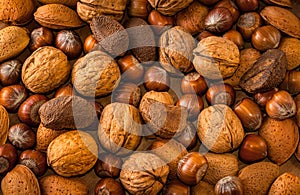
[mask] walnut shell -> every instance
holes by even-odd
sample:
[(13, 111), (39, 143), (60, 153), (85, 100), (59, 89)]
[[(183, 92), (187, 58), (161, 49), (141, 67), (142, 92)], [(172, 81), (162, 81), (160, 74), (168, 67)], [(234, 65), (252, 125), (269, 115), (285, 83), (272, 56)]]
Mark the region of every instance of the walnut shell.
[(76, 176), (84, 174), (94, 167), (98, 157), (98, 147), (96, 142), (94, 138), (89, 134), (85, 132), (78, 130), (73, 131), (69, 131), (60, 135), (53, 140), (48, 147), (47, 152), (47, 162), (50, 167), (59, 175), (66, 177)]
[(229, 152), (237, 148), (241, 143), (244, 137), (244, 130), (240, 120), (230, 107), (226, 105), (221, 104), (217, 104), (204, 109), (198, 116), (198, 122), (197, 126), (198, 126), (197, 132), (200, 140), (207, 148), (213, 152), (218, 153), (222, 153)]
[(287, 194), (299, 194), (300, 192), (300, 178), (292, 173), (287, 172), (282, 174), (273, 182), (273, 183), (268, 193), (268, 195), (272, 195)]
[(164, 161), (154, 154), (148, 153), (139, 152), (131, 155), (123, 164), (120, 174), (120, 180), (123, 185), (131, 194), (142, 195), (158, 194), (158, 193), (163, 187), (167, 180), (169, 172), (169, 168)]
[(299, 141), (299, 132), (297, 124), (292, 119), (278, 120), (273, 119), (268, 117), (263, 123), (260, 129), (259, 130), (259, 135), (263, 137), (265, 140), (267, 144), (268, 151), (267, 151), (269, 159), (280, 165), (284, 163), (292, 156), (296, 149)]
[(76, 7), (78, 0), (36, 0), (39, 2), (43, 4), (61, 4), (74, 8)]
[(3, 194), (4, 195), (11, 195), (15, 194), (22, 195), (26, 195), (30, 194), (31, 195), (39, 195), (41, 194), (39, 184), (37, 179), (35, 175), (28, 167), (24, 165), (18, 164), (9, 172), (6, 175), (2, 180), (1, 183), (1, 190)]
[(140, 105), (144, 100), (148, 99), (152, 99), (160, 102), (166, 104), (174, 105), (175, 102), (174, 101), (171, 95), (169, 94), (171, 93), (165, 92), (159, 92), (151, 90), (151, 91), (146, 92), (143, 96), (140, 102)]
[(105, 53), (100, 51), (92, 51), (87, 54), (83, 57), (77, 60), (74, 65), (72, 71), (72, 83), (77, 92), (85, 96), (92, 97), (98, 97), (106, 95), (112, 92), (114, 88), (118, 85), (121, 75), (119, 67), (115, 60)]
[(300, 40), (295, 38), (287, 37), (285, 37), (281, 39), (280, 44), (278, 48), (279, 49), (285, 52), (288, 64), (287, 70), (291, 70), (297, 68), (300, 64)]
[(179, 70), (184, 73), (190, 72), (194, 68), (192, 62), (193, 57), (192, 52), (196, 45), (195, 40), (192, 35), (185, 31), (183, 27), (179, 26), (176, 26), (166, 31), (160, 36), (159, 41), (159, 59), (163, 68), (169, 72), (173, 74), (180, 74)]
[(80, 0), (77, 4), (77, 12), (81, 19), (87, 22), (91, 21), (93, 17), (103, 15), (109, 16), (114, 19), (120, 22), (122, 20), (126, 6), (128, 0), (108, 0), (110, 1), (102, 0)]
[(35, 93), (46, 93), (51, 91), (57, 88), (61, 85), (65, 83), (69, 77), (71, 70), (71, 66), (69, 62), (66, 55), (60, 50), (51, 46), (44, 46), (34, 51), (25, 61), (22, 67), (22, 73), (21, 77), (24, 84), (26, 88)]
[(58, 96), (60, 97), (53, 98), (42, 105), (39, 110), (40, 119), (44, 127), (58, 130), (65, 129), (82, 129), (87, 127), (93, 123), (97, 118), (97, 116), (93, 105), (84, 99), (78, 96)]
[(35, 7), (32, 0), (1, 0), (0, 3), (0, 21), (7, 23), (11, 25), (24, 25), (28, 23), (32, 20)]
[(161, 14), (170, 16), (173, 15), (174, 15), (181, 10), (187, 7), (193, 0), (165, 0), (161, 1), (153, 0), (148, 0), (148, 1), (152, 7), (161, 13)]
[(76, 179), (72, 178), (66, 178), (56, 175), (48, 175), (44, 177), (42, 177), (39, 181), (41, 191), (43, 195), (58, 195), (65, 194), (84, 195), (88, 195), (89, 193), (89, 189), (86, 183), (84, 183), (81, 179), (77, 178)]
[(107, 105), (103, 110), (100, 120), (98, 130), (98, 137), (101, 144), (104, 148), (113, 153), (119, 155), (125, 155), (131, 152), (137, 148), (140, 143), (141, 139), (142, 131), (142, 120), (139, 113), (138, 109), (131, 105), (123, 103), (119, 103), (115, 102)]
[(208, 79), (218, 80), (219, 79), (231, 77), (234, 73), (238, 67), (240, 62), (240, 53), (238, 48), (236, 44), (226, 38), (214, 36), (210, 36), (201, 40), (193, 51), (194, 57), (193, 63), (196, 71), (204, 77)]

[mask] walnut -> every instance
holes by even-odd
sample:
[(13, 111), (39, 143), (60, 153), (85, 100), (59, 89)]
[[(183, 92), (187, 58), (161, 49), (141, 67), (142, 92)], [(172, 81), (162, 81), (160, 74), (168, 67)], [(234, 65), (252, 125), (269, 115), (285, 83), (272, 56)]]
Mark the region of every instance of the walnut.
[(196, 47), (193, 52), (194, 54), (194, 58), (193, 63), (197, 72), (203, 76), (208, 79), (218, 80), (223, 78), (227, 78), (233, 75), (237, 68), (240, 62), (240, 53), (238, 48), (236, 44), (229, 40), (225, 38), (215, 36), (211, 36), (201, 40)]
[(93, 105), (84, 99), (80, 97), (76, 96), (60, 96), (50, 100), (46, 102), (40, 107), (39, 112), (40, 117), (42, 125), (45, 127), (58, 130), (65, 129), (78, 129), (85, 128), (92, 124), (97, 118), (97, 116)]
[(132, 194), (140, 195), (148, 194), (146, 195), (153, 194), (157, 194), (163, 187), (167, 180), (169, 172), (169, 168), (167, 164), (161, 159), (157, 156), (153, 154), (149, 153), (140, 152), (131, 155), (123, 164), (122, 169), (120, 175), (120, 180), (125, 188)]
[(49, 46), (45, 46), (38, 49), (31, 54), (25, 61), (22, 67), (22, 81), (26, 87), (31, 91), (35, 93), (46, 93), (51, 91), (58, 87), (62, 84), (66, 82), (69, 76), (71, 70), (71, 66), (68, 61), (66, 55), (60, 50), (56, 48)]
[(187, 7), (193, 0), (164, 0), (160, 1), (156, 0), (148, 0), (148, 1), (152, 7), (164, 15), (174, 15), (181, 10)]
[(197, 127), (198, 126), (197, 132), (200, 140), (210, 151), (217, 153), (222, 153), (229, 152), (237, 148), (241, 143), (244, 137), (244, 131), (240, 120), (237, 116), (232, 110), (231, 108), (226, 105), (220, 104), (216, 104), (218, 105), (211, 106), (205, 109), (199, 114)]
[(185, 73), (189, 72), (194, 69), (192, 62), (193, 55), (192, 52), (196, 45), (195, 40), (192, 35), (185, 31), (183, 27), (176, 26), (164, 32), (161, 36), (159, 40), (159, 59), (163, 68), (169, 72), (175, 74), (180, 74), (179, 71)]
[(113, 153), (119, 155), (125, 155), (131, 152), (137, 148), (140, 143), (141, 139), (142, 129), (142, 120), (139, 113), (138, 109), (131, 105), (123, 103), (119, 103), (115, 102), (107, 105), (104, 109), (101, 116), (98, 128), (98, 137), (101, 144), (104, 148)]
[(53, 140), (48, 147), (47, 152), (47, 162), (57, 174), (66, 177), (76, 176), (84, 174), (90, 170), (95, 164), (97, 160), (98, 156), (98, 147), (96, 142), (93, 137), (89, 134), (85, 132), (77, 130), (72, 130), (74, 131), (69, 131), (60, 135)]
[(116, 64), (115, 60), (105, 53), (100, 51), (92, 51), (81, 58), (77, 60), (73, 67), (72, 72), (72, 83), (77, 92), (85, 96), (92, 97), (97, 97), (106, 95), (112, 92), (114, 88), (118, 85), (121, 73), (117, 63)]
[(144, 94), (141, 100), (141, 102), (142, 102), (147, 99), (153, 99), (162, 103), (167, 104), (173, 105), (175, 103), (171, 95), (169, 94), (171, 93), (165, 92), (159, 92), (155, 91), (151, 90), (153, 91), (149, 91)]

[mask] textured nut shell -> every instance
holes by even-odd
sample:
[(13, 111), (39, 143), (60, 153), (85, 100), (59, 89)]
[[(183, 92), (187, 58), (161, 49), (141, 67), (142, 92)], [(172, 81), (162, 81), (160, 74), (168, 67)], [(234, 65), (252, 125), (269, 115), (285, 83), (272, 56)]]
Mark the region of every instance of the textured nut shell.
[(238, 164), (238, 159), (235, 155), (227, 153), (223, 154), (206, 153), (205, 156), (208, 162), (208, 168), (206, 173), (203, 179), (203, 181), (207, 182), (213, 185), (214, 185), (222, 178), (226, 176), (233, 176), (237, 175), (239, 169)]
[(279, 176), (273, 183), (268, 193), (268, 195), (272, 195), (289, 194), (299, 194), (300, 192), (300, 178), (297, 176), (291, 173), (286, 172)]
[(107, 15), (120, 22), (122, 20), (123, 16), (126, 6), (126, 4), (128, 0), (112, 0), (108, 1), (102, 0), (81, 0), (81, 1), (77, 3), (77, 12), (81, 19), (87, 22), (91, 21), (93, 17), (103, 15)]
[(247, 195), (267, 194), (269, 188), (273, 182), (279, 175), (279, 166), (273, 163), (269, 162), (259, 162), (247, 166), (240, 170), (238, 176), (239, 178), (242, 182), (244, 190), (244, 194)]
[(23, 28), (15, 26), (9, 26), (0, 30), (0, 62), (2, 62), (10, 58), (14, 57), (18, 55), (26, 48), (29, 43), (30, 39), (28, 32), (25, 28)]
[(237, 116), (232, 110), (231, 108), (226, 105), (220, 104), (216, 104), (218, 105), (211, 106), (205, 109), (199, 114), (198, 119), (198, 127), (197, 131), (199, 138), (204, 145), (210, 150), (216, 153), (222, 153), (229, 152), (235, 149), (239, 146), (243, 139), (245, 133), (243, 128), (241, 122)]
[(46, 152), (48, 147), (52, 140), (53, 140), (60, 135), (68, 131), (66, 130), (55, 130), (48, 128), (44, 127), (42, 123), (41, 122), (36, 132), (36, 147), (35, 149), (42, 152)]
[(121, 73), (117, 63), (116, 64), (115, 60), (105, 53), (100, 51), (94, 51), (89, 53), (75, 62), (72, 71), (72, 83), (76, 90), (81, 94), (85, 96), (94, 97), (103, 96), (108, 94), (112, 92), (114, 88), (118, 85)]
[(192, 63), (193, 57), (192, 52), (196, 45), (195, 40), (192, 35), (185, 31), (183, 27), (176, 26), (166, 31), (160, 36), (159, 41), (159, 59), (163, 68), (169, 72), (175, 74), (179, 74), (178, 70), (185, 73), (190, 72), (194, 68)]
[(164, 15), (174, 15), (179, 11), (187, 7), (193, 0), (160, 0), (162, 1), (154, 0), (148, 0), (151, 6)]
[(218, 79), (227, 78), (233, 75), (239, 65), (240, 61), (240, 53), (238, 48), (236, 44), (226, 38), (214, 36), (210, 36), (201, 40), (193, 51), (194, 57), (193, 63), (195, 68), (198, 73), (205, 77), (209, 79)]
[(71, 66), (68, 61), (67, 56), (60, 50), (51, 46), (45, 46), (40, 48), (35, 51), (27, 58), (23, 64), (22, 69), (22, 73), (21, 77), (24, 84), (26, 88), (35, 93), (46, 93), (52, 91), (58, 87), (62, 84), (66, 82), (69, 77), (71, 70)]
[(92, 136), (85, 132), (77, 130), (73, 130), (75, 131), (70, 131), (62, 134), (57, 137), (52, 141), (48, 147), (47, 152), (47, 162), (49, 166), (51, 166), (54, 171), (58, 174), (65, 177), (76, 176), (84, 174), (90, 170), (95, 164), (97, 160), (98, 156), (98, 147), (96, 142)]
[(22, 195), (29, 195), (27, 194), (34, 195), (39, 195), (41, 194), (39, 184), (37, 179), (33, 172), (26, 166), (24, 165), (18, 164), (9, 172), (6, 175), (2, 180), (1, 183), (1, 189), (3, 193), (3, 195), (11, 195), (15, 194)]
[(104, 148), (115, 154), (122, 155), (128, 154), (137, 148), (139, 144), (141, 139), (140, 135), (142, 134), (142, 120), (139, 113), (138, 109), (131, 105), (122, 103), (111, 103), (104, 108), (102, 112), (99, 124), (98, 131), (98, 137), (101, 144)]
[(171, 93), (165, 92), (159, 92), (155, 91), (151, 90), (153, 91), (149, 91), (144, 94), (140, 102), (140, 104), (145, 100), (149, 98), (149, 99), (153, 99), (165, 104), (167, 104), (174, 105), (174, 101), (171, 95), (169, 94)]
[(169, 172), (169, 168), (164, 161), (154, 154), (149, 153), (145, 153), (139, 152), (141, 153), (136, 153), (131, 155), (123, 164), (120, 174), (120, 180), (125, 188), (132, 194), (140, 195), (147, 194), (157, 194), (162, 188), (165, 183), (166, 183)]
[(295, 38), (282, 38), (278, 49), (279, 49), (285, 52), (288, 64), (287, 70), (291, 70), (299, 66), (300, 64), (300, 40)]
[(177, 168), (179, 160), (188, 153), (186, 149), (182, 144), (177, 141), (173, 139), (169, 140), (164, 140), (158, 141), (163, 144), (157, 148), (152, 149), (151, 151), (163, 160), (168, 163), (170, 169), (169, 178), (170, 179), (176, 179), (177, 175)]
[(5, 108), (1, 105), (0, 106), (0, 145), (4, 144), (6, 143), (9, 127), (9, 117), (8, 113)]
[(32, 0), (1, 0), (0, 3), (0, 21), (2, 21), (6, 23), (10, 23), (12, 25), (23, 25), (29, 22), (30, 22), (33, 17), (32, 15), (34, 11), (34, 5)]
[(71, 7), (75, 7), (77, 4), (78, 0), (39, 0), (37, 1), (43, 4), (61, 4)]
[(291, 36), (296, 38), (300, 38), (300, 19), (293, 13), (291, 11), (284, 8), (279, 7), (275, 6), (266, 6), (260, 13), (260, 14), (264, 20), (283, 32)]
[(142, 100), (140, 104), (139, 109), (144, 120), (151, 128), (154, 133), (159, 136), (163, 138), (168, 139), (172, 138), (176, 133), (179, 133), (183, 131), (187, 124), (187, 117), (188, 113), (186, 108), (180, 106), (176, 106), (162, 103), (158, 101), (148, 98)]
[(239, 85), (238, 87), (241, 78), (244, 74), (245, 73), (253, 66), (256, 61), (260, 56), (260, 52), (257, 50), (252, 48), (248, 48), (243, 50), (240, 52), (240, 63), (237, 69), (231, 77), (223, 81), (228, 84), (229, 84), (235, 88), (239, 88)]
[(272, 4), (283, 6), (284, 6), (292, 8), (293, 6), (291, 0), (263, 0), (267, 3)]
[(266, 141), (268, 150), (268, 158), (273, 161), (279, 165), (283, 164), (285, 162), (292, 156), (296, 149), (298, 144), (299, 138), (299, 131), (297, 126), (294, 120), (290, 119), (281, 120), (281, 121), (270, 118), (267, 118), (263, 123), (260, 129), (259, 130), (259, 135), (263, 137)]
[(78, 178), (74, 179), (66, 178), (56, 175), (47, 175), (39, 180), (40, 187), (43, 195), (59, 195), (63, 194), (82, 195), (88, 195), (89, 190), (87, 185), (81, 180)]
[(194, 195), (212, 195), (216, 194), (214, 192), (214, 186), (206, 182), (202, 181), (200, 181), (197, 185), (192, 187), (191, 194)]
[(68, 7), (64, 5), (60, 4), (47, 4), (38, 8), (34, 14), (34, 19), (42, 26), (54, 29), (66, 29), (80, 27), (84, 25), (84, 23), (79, 17), (75, 11)]

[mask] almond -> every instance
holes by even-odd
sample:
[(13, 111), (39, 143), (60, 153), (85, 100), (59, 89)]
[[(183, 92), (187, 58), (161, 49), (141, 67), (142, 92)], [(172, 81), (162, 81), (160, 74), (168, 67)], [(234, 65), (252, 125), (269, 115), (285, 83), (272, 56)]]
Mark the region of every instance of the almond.
[(67, 29), (80, 27), (84, 25), (84, 23), (79, 17), (75, 11), (68, 7), (64, 5), (60, 4), (48, 4), (38, 8), (34, 15), (35, 20), (42, 26), (54, 29)]
[(5, 108), (1, 105), (0, 106), (0, 145), (5, 144), (5, 141), (6, 143), (9, 127), (9, 117), (8, 113)]
[(300, 178), (292, 173), (290, 173), (286, 172), (281, 175), (275, 180), (270, 189), (268, 195), (272, 195), (289, 194), (300, 194)]
[(294, 69), (300, 65), (300, 40), (298, 39), (289, 37), (289, 38), (286, 37), (281, 39), (280, 44), (278, 49), (279, 49), (285, 52), (288, 63), (288, 65), (287, 69), (290, 70)]
[(1, 183), (1, 189), (3, 193), (3, 195), (11, 195), (15, 194), (22, 195), (39, 195), (41, 194), (39, 184), (37, 179), (33, 172), (26, 166), (25, 165), (18, 164), (16, 167), (9, 172), (7, 174), (2, 180)]
[(264, 0), (266, 3), (273, 4), (281, 6), (283, 6), (291, 8), (293, 7), (291, 0)]
[(288, 10), (287, 9), (276, 6), (266, 6), (260, 13), (260, 14), (264, 20), (283, 32), (291, 36), (296, 38), (300, 38), (300, 20), (295, 14)]
[(21, 53), (27, 46), (29, 43), (30, 39), (28, 31), (24, 28), (15, 26), (9, 26), (0, 30), (0, 62), (2, 62), (10, 58), (15, 57)]

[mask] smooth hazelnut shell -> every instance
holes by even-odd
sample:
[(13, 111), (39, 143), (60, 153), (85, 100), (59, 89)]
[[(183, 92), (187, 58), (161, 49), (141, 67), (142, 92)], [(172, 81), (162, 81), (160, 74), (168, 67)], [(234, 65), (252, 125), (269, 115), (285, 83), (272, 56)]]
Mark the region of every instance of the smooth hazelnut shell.
[(125, 191), (121, 185), (120, 183), (115, 180), (111, 178), (105, 178), (100, 180), (99, 180), (96, 185), (94, 191), (95, 195), (109, 194), (110, 195), (125, 195)]
[(215, 188), (214, 189), (215, 195), (243, 195), (244, 193), (243, 185), (241, 180), (238, 177), (234, 176), (227, 176), (221, 179), (215, 184)]
[(207, 37), (212, 36), (216, 36), (214, 34), (208, 31), (205, 30), (203, 31), (197, 35), (196, 39), (200, 42), (201, 40)]
[(16, 84), (19, 82), (21, 76), (21, 72), (22, 64), (20, 60), (14, 59), (15, 60), (10, 60), (5, 62), (0, 65), (0, 81), (2, 86), (6, 86)]
[(205, 29), (213, 33), (219, 34), (228, 30), (232, 27), (233, 23), (233, 19), (231, 13), (227, 8), (223, 7), (217, 7), (213, 9), (209, 11), (209, 12), (205, 19), (204, 23)]
[(51, 30), (45, 27), (39, 27), (41, 28), (34, 29), (31, 33), (31, 40), (30, 38), (29, 48), (32, 52), (39, 48), (39, 47), (52, 45), (54, 41), (54, 36)]
[(198, 0), (199, 2), (204, 4), (207, 5), (212, 5), (218, 2), (220, 0)]
[(241, 34), (246, 41), (250, 41), (253, 33), (256, 29), (257, 28), (261, 26), (263, 22), (261, 17), (258, 13), (254, 12), (250, 12), (243, 14), (239, 17), (236, 27), (237, 29)]
[(224, 7), (228, 9), (231, 13), (233, 21), (234, 24), (237, 20), (240, 14), (238, 7), (236, 5), (233, 0), (222, 0), (218, 2), (214, 7), (214, 8), (219, 7)]
[(237, 45), (239, 49), (243, 49), (244, 47), (244, 41), (242, 35), (241, 36), (240, 32), (237, 31), (232, 29), (233, 30), (230, 30), (223, 35), (223, 37), (227, 39), (232, 41), (233, 42)]
[(264, 108), (266, 105), (267, 101), (271, 99), (272, 97), (278, 90), (279, 89), (276, 88), (272, 89), (272, 90), (260, 93), (256, 93), (254, 96), (255, 101), (259, 104), (257, 105), (259, 105)]
[(263, 137), (259, 136), (261, 135), (253, 134), (249, 134), (245, 136), (240, 146), (238, 154), (240, 160), (246, 163), (251, 163), (260, 161), (266, 158), (267, 156), (267, 144)]
[(132, 17), (139, 17), (145, 19), (146, 19), (149, 14), (151, 6), (150, 5), (148, 1), (149, 0), (132, 0), (129, 2), (128, 9), (128, 15)]
[(145, 72), (144, 79), (144, 84), (145, 88), (149, 91), (153, 90), (156, 91), (167, 91), (169, 90), (170, 82), (170, 78), (166, 70), (157, 66), (152, 66)]
[(236, 0), (236, 3), (239, 9), (244, 12), (248, 12), (257, 10), (259, 6), (259, 0)]
[(200, 154), (201, 153), (195, 152), (191, 152), (187, 154), (178, 162), (177, 174), (178, 178), (184, 183), (188, 185), (195, 185), (201, 181), (206, 172), (208, 167), (208, 163), (205, 157)]
[(46, 172), (47, 168), (47, 163), (46, 156), (42, 153), (38, 151), (34, 150), (26, 150), (22, 152), (19, 157), (19, 163), (24, 165), (30, 168), (36, 176), (41, 176)]
[(15, 165), (17, 161), (17, 158), (18, 154), (16, 148), (12, 145), (8, 143), (0, 146), (0, 174), (4, 174), (11, 170)]
[(82, 47), (82, 43), (79, 34), (74, 31), (68, 30), (62, 30), (57, 33), (55, 40), (55, 46), (61, 50), (67, 55), (70, 60), (77, 58), (81, 55), (83, 46)]
[(176, 102), (176, 106), (179, 106), (186, 107), (188, 111), (188, 118), (193, 121), (193, 120), (197, 119), (198, 116), (200, 112), (204, 107), (204, 103), (201, 97), (195, 94), (185, 94)]
[(281, 89), (288, 91), (291, 95), (294, 95), (300, 93), (300, 71), (298, 70), (291, 70), (293, 71), (288, 71), (286, 74), (284, 81), (281, 83), (280, 88)]
[(178, 180), (173, 180), (171, 181), (166, 184), (164, 189), (163, 190), (163, 194), (166, 195), (190, 195), (190, 187), (187, 185), (183, 183)]
[(213, 85), (209, 87), (206, 93), (206, 99), (208, 103), (212, 105), (217, 104), (225, 104), (229, 106), (230, 106), (234, 103), (235, 99), (235, 92), (232, 86), (228, 84), (224, 84), (223, 83), (219, 84)]
[(253, 47), (260, 51), (265, 51), (269, 49), (277, 48), (279, 45), (281, 39), (281, 35), (280, 31), (276, 29), (276, 28), (270, 25), (265, 26), (259, 27), (253, 32), (251, 40)]
[(181, 89), (182, 93), (187, 94), (192, 93), (190, 94), (195, 94), (202, 95), (206, 92), (207, 88), (207, 84), (204, 78), (199, 73), (195, 72), (191, 72), (183, 77), (181, 83)]
[(112, 98), (113, 102), (119, 102), (129, 104), (134, 106), (137, 107), (141, 99), (141, 90), (136, 84), (132, 83), (121, 83), (112, 93)]
[(65, 96), (71, 96), (75, 95), (74, 92), (73, 88), (71, 84), (66, 84), (68, 85), (62, 86), (56, 90), (55, 94), (54, 95), (55, 99), (56, 97)]
[(22, 150), (28, 149), (33, 147), (35, 145), (36, 139), (35, 133), (33, 131), (29, 126), (23, 123), (19, 123), (12, 126), (11, 126), (8, 132), (8, 140), (16, 147)]
[(27, 98), (28, 94), (28, 93), (25, 87), (21, 85), (17, 84), (16, 85), (12, 85), (8, 86), (2, 88), (0, 92), (0, 104), (4, 106), (9, 112), (13, 112), (17, 111), (17, 110), (23, 101)]
[(122, 165), (122, 161), (121, 158), (115, 155), (109, 153), (105, 153), (100, 155), (95, 165), (94, 170), (95, 173), (98, 177), (102, 178), (111, 177), (115, 178), (119, 176), (120, 172), (120, 169)]
[(117, 61), (119, 65), (122, 75), (122, 80), (125, 81), (133, 82), (137, 83), (138, 82), (143, 78), (144, 73), (144, 69), (143, 67), (136, 58), (132, 55), (127, 55), (121, 58)]
[(27, 98), (20, 106), (18, 112), (18, 116), (20, 120), (21, 121), (31, 126), (33, 126), (35, 127), (39, 125), (40, 121), (38, 111), (41, 105), (45, 103), (49, 99), (45, 96), (40, 94), (34, 94)]
[(173, 26), (174, 24), (174, 22), (173, 17), (169, 16), (166, 16), (155, 10), (152, 10), (148, 16), (148, 23), (154, 26), (152, 26), (154, 31), (156, 34), (160, 34), (165, 30)]
[(85, 53), (87, 53), (91, 51), (97, 44), (97, 42), (93, 35), (92, 34), (88, 36), (87, 36), (84, 41), (83, 48)]

